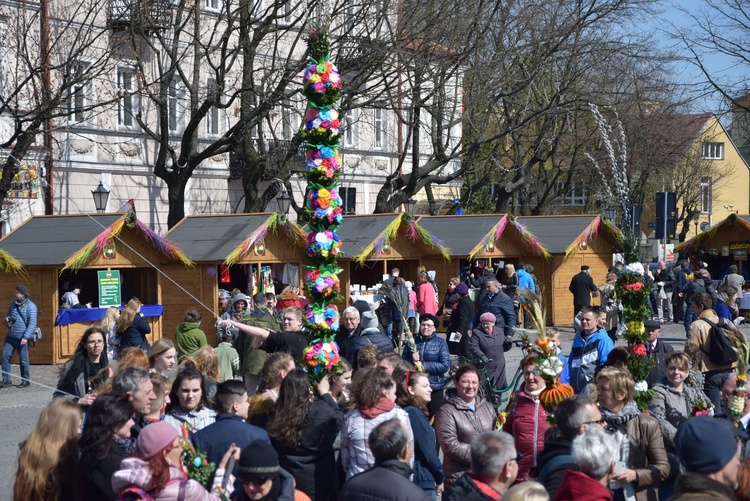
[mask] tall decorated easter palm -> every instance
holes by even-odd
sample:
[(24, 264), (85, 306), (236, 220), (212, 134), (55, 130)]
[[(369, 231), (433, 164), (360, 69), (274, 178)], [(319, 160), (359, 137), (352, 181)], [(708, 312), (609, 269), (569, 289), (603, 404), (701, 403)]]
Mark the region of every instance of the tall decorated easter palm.
[(314, 384), (331, 372), (340, 372), (340, 359), (338, 347), (333, 340), (339, 325), (339, 313), (334, 302), (340, 298), (341, 290), (338, 275), (343, 270), (338, 266), (337, 257), (342, 245), (337, 233), (342, 220), (342, 200), (338, 193), (342, 164), (339, 148), (340, 130), (339, 110), (337, 104), (341, 96), (342, 84), (338, 70), (329, 60), (329, 38), (326, 28), (313, 23), (308, 38), (309, 63), (303, 75), (303, 93), (308, 101), (304, 124), (300, 134), (305, 143), (306, 159), (307, 199), (305, 203), (305, 211), (309, 229), (306, 252), (309, 262), (306, 266), (305, 283), (310, 301), (306, 313), (308, 327), (313, 334), (313, 343), (304, 350), (302, 363)]

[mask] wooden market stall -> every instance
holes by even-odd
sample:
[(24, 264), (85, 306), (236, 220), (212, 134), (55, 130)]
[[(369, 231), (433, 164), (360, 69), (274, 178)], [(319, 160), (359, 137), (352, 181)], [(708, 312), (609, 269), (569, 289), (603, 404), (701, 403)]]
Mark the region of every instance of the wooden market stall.
[[(176, 283), (170, 282), (164, 286), (165, 322), (171, 336), (182, 321), (186, 310), (192, 306), (204, 307), (203, 331), (213, 330), (211, 317), (219, 316), (219, 288), (231, 291), (235, 286), (244, 293), (269, 292), (280, 293), (284, 285), (292, 285), (301, 289), (304, 281), (303, 264), (305, 260), (306, 235), (295, 223), (280, 217), (278, 213), (258, 213), (253, 214), (199, 215), (186, 217), (168, 232), (167, 237), (185, 250), (197, 266), (194, 270), (185, 270), (178, 266), (169, 266), (164, 270)], [(215, 341), (215, 336), (207, 336), (208, 340)]]
[(438, 255), (445, 260), (449, 260), (449, 250), (428, 232), (419, 226), (418, 221), (407, 214), (379, 214), (346, 216), (343, 220), (338, 233), (342, 243), (342, 252), (338, 263), (343, 270), (339, 277), (345, 302), (337, 305), (340, 309), (344, 306), (352, 304), (354, 299), (364, 299), (370, 302), (376, 300), (372, 290), (395, 266), (406, 280), (416, 281), (417, 269), (428, 255)]
[[(591, 275), (597, 285), (604, 283), (608, 269), (612, 264), (612, 254), (621, 251), (619, 229), (599, 215), (562, 215), (558, 216), (536, 216), (520, 217), (516, 220), (530, 231), (546, 248), (553, 257), (539, 268), (535, 265), (535, 274), (545, 290), (545, 303), (547, 307), (547, 323), (553, 325), (569, 325), (573, 323), (574, 315), (573, 297), (568, 288), (572, 277), (579, 272), (582, 265), (588, 265), (591, 270)], [(599, 303), (595, 299), (592, 304)]]
[(707, 263), (712, 279), (719, 279), (728, 273), (728, 268), (733, 264), (737, 265), (739, 271), (746, 279), (750, 281), (750, 265), (748, 265), (748, 254), (750, 250), (750, 215), (744, 215), (730, 214), (728, 217), (714, 225), (709, 229), (682, 243), (675, 247), (675, 252), (694, 261), (699, 260)]
[[(7, 271), (0, 272), (0, 296), (11, 302), (16, 284), (24, 283), (30, 291), (30, 298), (38, 307), (38, 324), (44, 335), (42, 340), (29, 351), (32, 364), (46, 364), (59, 363), (71, 357), (83, 332), (103, 318), (106, 308), (99, 308), (99, 270), (119, 270), (120, 278), (119, 291), (123, 304), (132, 297), (138, 297), (144, 305), (143, 311), (153, 331), (147, 336), (150, 343), (161, 337), (163, 306), (161, 302), (163, 279), (155, 267), (168, 263), (176, 263), (183, 268), (191, 263), (179, 250), (136, 219), (134, 211), (116, 214), (37, 216), (31, 218), (0, 241), (0, 249), (19, 257), (24, 267), (25, 276), (21, 278)], [(81, 303), (92, 303), (93, 308), (67, 309), (60, 308), (62, 294), (76, 283), (83, 287), (79, 298)]]
[(505, 283), (505, 276), (501, 268), (506, 263), (517, 264), (521, 262), (534, 265), (535, 270), (541, 269), (550, 257), (545, 248), (531, 232), (507, 215), (497, 214), (488, 215), (467, 215), (423, 216), (418, 221), (419, 225), (444, 243), (451, 251), (451, 260), (447, 261), (435, 253), (424, 257), (423, 264), (429, 269), (434, 269), (440, 290), (444, 292), (451, 277), (459, 277), (463, 282), (471, 272), (480, 278), (485, 267), (492, 266), (501, 283)]

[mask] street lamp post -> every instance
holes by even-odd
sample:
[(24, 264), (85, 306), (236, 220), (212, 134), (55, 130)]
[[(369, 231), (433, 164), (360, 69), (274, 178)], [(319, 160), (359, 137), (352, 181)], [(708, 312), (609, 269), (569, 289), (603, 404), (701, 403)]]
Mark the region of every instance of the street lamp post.
[(698, 228), (700, 216), (700, 212), (695, 212), (693, 215), (694, 224), (695, 226), (695, 234), (698, 235)]
[(412, 198), (411, 198), (404, 202), (404, 208), (407, 213), (411, 215), (413, 215), (417, 204), (416, 200)]
[(617, 212), (616, 214), (616, 209), (612, 207), (609, 207), (603, 211), (605, 216), (609, 221), (614, 222)]
[(91, 191), (94, 201), (96, 210), (99, 214), (105, 212), (110, 191), (106, 189), (100, 181), (96, 189)]
[(286, 217), (290, 207), (292, 199), (284, 190), (277, 196), (276, 200), (278, 205), (279, 213)]

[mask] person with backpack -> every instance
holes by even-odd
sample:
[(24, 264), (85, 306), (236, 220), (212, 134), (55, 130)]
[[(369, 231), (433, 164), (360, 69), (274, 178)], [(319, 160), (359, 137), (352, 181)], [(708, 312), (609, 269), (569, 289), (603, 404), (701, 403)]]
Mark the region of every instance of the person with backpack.
[(738, 357), (727, 336), (744, 336), (731, 322), (721, 321), (716, 313), (712, 308), (712, 299), (708, 293), (703, 292), (694, 295), (691, 300), (692, 309), (697, 318), (690, 326), (690, 334), (685, 346), (695, 345), (698, 349), (701, 357), (700, 370), (704, 375), (704, 392), (714, 405), (716, 414), (722, 412), (721, 390), (728, 377), (736, 370)]
[(234, 479), (230, 472), (225, 472), (230, 456), (239, 459), (240, 449), (233, 444), (224, 455), (215, 472), (212, 489), (208, 491), (198, 482), (192, 479), (188, 480), (181, 458), (183, 443), (176, 428), (163, 421), (146, 426), (140, 433), (136, 442), (135, 457), (123, 459), (120, 469), (113, 474), (112, 479), (113, 490), (120, 493), (121, 499), (167, 501), (180, 501), (184, 500), (197, 501), (219, 500), (224, 499), (219, 492), (225, 475), (229, 475), (227, 486), (229, 492), (233, 491)]

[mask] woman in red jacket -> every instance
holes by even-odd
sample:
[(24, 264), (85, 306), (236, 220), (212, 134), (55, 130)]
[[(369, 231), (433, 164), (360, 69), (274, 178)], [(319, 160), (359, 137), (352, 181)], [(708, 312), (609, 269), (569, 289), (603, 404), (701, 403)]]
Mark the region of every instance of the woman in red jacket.
[(523, 358), (520, 365), (523, 369), (524, 384), (513, 395), (507, 408), (507, 417), (502, 430), (513, 435), (517, 451), (523, 455), (518, 465), (518, 473), (516, 482), (522, 482), (530, 470), (537, 465), (537, 459), (544, 447), (544, 434), (549, 427), (548, 414), (540, 404), (539, 396), (545, 388), (545, 381), (535, 373), (535, 365), (540, 357), (536, 354), (532, 353)]

